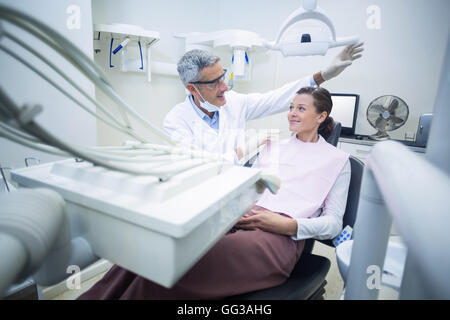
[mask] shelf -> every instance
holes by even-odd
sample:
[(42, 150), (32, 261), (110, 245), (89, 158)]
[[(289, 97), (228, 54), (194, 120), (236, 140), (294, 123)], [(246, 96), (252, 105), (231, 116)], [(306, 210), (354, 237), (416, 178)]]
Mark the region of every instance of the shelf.
[(97, 32), (110, 34), (114, 38), (123, 38), (127, 36), (132, 40), (137, 40), (145, 42), (146, 45), (151, 45), (155, 43), (160, 40), (160, 36), (159, 32), (148, 30), (138, 26), (125, 24), (94, 24), (94, 34), (99, 33)]

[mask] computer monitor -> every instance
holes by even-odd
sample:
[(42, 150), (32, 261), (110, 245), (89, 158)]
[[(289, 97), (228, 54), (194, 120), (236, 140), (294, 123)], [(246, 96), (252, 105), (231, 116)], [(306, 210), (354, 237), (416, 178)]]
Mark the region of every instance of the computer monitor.
[(350, 136), (355, 134), (356, 118), (357, 118), (359, 99), (359, 95), (354, 94), (331, 93), (332, 100), (333, 104), (332, 110), (330, 116), (336, 121), (340, 122), (342, 127), (341, 131), (341, 135)]

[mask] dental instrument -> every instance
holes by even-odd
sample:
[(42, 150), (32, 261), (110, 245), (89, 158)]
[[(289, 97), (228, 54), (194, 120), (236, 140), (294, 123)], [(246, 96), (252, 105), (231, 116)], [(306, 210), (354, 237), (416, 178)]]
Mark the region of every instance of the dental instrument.
[(123, 48), (129, 43), (130, 39), (127, 37), (115, 50), (114, 48), (113, 54), (115, 54), (120, 50)]

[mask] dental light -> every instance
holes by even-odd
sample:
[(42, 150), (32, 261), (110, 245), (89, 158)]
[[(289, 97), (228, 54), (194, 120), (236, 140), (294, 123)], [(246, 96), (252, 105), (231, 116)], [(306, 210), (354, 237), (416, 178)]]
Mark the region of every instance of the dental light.
[[(329, 48), (354, 44), (358, 43), (358, 37), (354, 36), (343, 38), (337, 38), (335, 29), (332, 22), (321, 8), (317, 6), (317, 0), (304, 0), (303, 6), (292, 13), (284, 22), (278, 33), (275, 42), (264, 43), (268, 49), (281, 51), (284, 56), (297, 56), (320, 55), (325, 55)], [(282, 42), (283, 36), (289, 28), (295, 24), (308, 19), (313, 19), (323, 22), (328, 28), (331, 33), (331, 40), (326, 30), (314, 28), (310, 29), (313, 33), (306, 29), (300, 35), (286, 36)]]
[[(296, 56), (325, 55), (329, 48), (349, 45), (358, 43), (358, 36), (353, 36), (342, 38), (337, 38), (335, 29), (333, 24), (324, 11), (324, 10), (317, 6), (317, 0), (304, 0), (302, 7), (294, 11), (284, 22), (279, 30), (275, 41), (268, 41), (257, 34), (253, 32), (242, 30), (225, 30), (206, 33), (192, 33), (177, 35), (175, 37), (184, 38), (186, 42), (185, 51), (200, 49), (211, 51), (215, 48), (228, 50), (232, 50), (232, 80), (250, 80), (250, 75), (251, 65), (250, 54), (260, 52), (267, 50), (274, 50), (281, 51), (284, 56)], [(328, 28), (312, 26), (302, 27), (302, 32), (299, 34), (284, 35), (293, 25), (306, 20), (315, 20), (324, 24)]]

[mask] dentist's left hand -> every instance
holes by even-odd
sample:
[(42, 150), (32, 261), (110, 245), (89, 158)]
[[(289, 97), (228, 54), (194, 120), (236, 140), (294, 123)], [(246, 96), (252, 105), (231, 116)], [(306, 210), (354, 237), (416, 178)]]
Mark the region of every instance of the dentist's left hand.
[(346, 47), (335, 57), (330, 66), (321, 71), (322, 78), (325, 80), (329, 80), (337, 76), (355, 60), (362, 56), (361, 52), (364, 50), (362, 47), (364, 43), (359, 43), (354, 45), (350, 45)]

